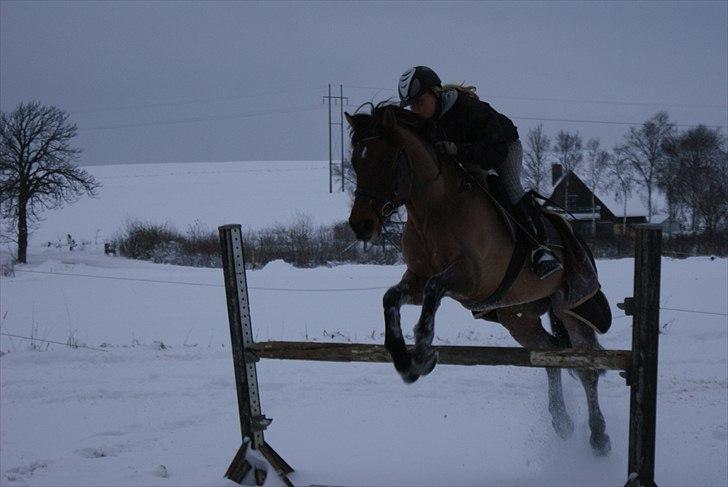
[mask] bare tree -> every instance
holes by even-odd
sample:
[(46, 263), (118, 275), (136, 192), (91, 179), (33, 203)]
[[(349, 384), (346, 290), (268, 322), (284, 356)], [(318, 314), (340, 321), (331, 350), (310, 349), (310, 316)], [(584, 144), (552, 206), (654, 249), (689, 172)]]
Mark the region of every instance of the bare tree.
[(591, 191), (592, 233), (594, 236), (596, 233), (596, 217), (595, 194), (597, 190), (602, 188), (604, 183), (605, 175), (610, 156), (608, 152), (600, 148), (600, 140), (596, 138), (588, 141), (586, 145), (587, 151), (587, 160), (586, 177), (585, 181)]
[(674, 133), (674, 125), (669, 122), (669, 118), (667, 112), (659, 112), (650, 119), (643, 123), (640, 128), (631, 127), (625, 138), (625, 142), (616, 149), (620, 156), (628, 161), (635, 170), (635, 175), (644, 186), (647, 192), (646, 199), (648, 214), (649, 223), (654, 213), (652, 196), (655, 188), (659, 166), (665, 162), (665, 154), (662, 146), (664, 141)]
[(548, 176), (547, 154), (550, 149), (551, 141), (549, 137), (543, 133), (543, 127), (540, 123), (536, 128), (529, 130), (527, 138), (524, 165), (524, 180), (527, 186), (536, 191), (541, 193), (541, 188)]
[(606, 170), (607, 184), (606, 186), (608, 190), (613, 191), (617, 201), (623, 202), (622, 227), (621, 235), (626, 235), (627, 203), (634, 187), (635, 180), (632, 171), (632, 167), (626, 159), (616, 154), (608, 159)]
[(100, 184), (87, 172), (77, 167), (74, 163), (80, 151), (69, 144), (78, 131), (75, 124), (70, 123), (68, 113), (53, 106), (44, 106), (35, 101), (28, 103), (20, 103), (12, 113), (0, 112), (0, 196), (0, 216), (10, 221), (17, 232), (17, 261), (27, 263), (28, 225), (38, 221), (41, 210), (57, 208), (74, 201), (84, 193), (94, 197)]
[[(582, 145), (582, 140), (578, 132), (572, 133), (566, 132), (562, 130), (558, 134), (556, 139), (554, 148), (558, 161), (563, 168), (565, 176), (570, 172), (575, 172), (583, 160)], [(569, 179), (567, 178), (565, 187), (564, 200), (563, 205), (568, 210), (569, 190)]]
[(663, 145), (666, 159), (660, 168), (657, 181), (660, 187), (665, 190), (668, 200), (668, 207), (671, 217), (681, 210), (689, 214), (691, 219), (691, 229), (696, 232), (699, 221), (711, 237), (715, 235), (718, 227), (728, 216), (728, 156), (726, 152), (726, 140), (719, 130), (700, 125), (677, 135), (667, 138)]

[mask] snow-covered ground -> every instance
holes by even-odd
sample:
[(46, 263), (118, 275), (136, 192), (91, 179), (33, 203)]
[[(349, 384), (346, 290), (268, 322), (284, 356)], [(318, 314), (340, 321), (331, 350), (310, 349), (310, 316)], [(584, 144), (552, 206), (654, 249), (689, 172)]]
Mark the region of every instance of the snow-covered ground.
[(71, 234), (79, 245), (83, 241), (101, 243), (122, 228), (126, 219), (139, 219), (156, 223), (168, 223), (183, 231), (197, 220), (212, 229), (222, 224), (239, 223), (251, 228), (267, 227), (277, 222), (286, 224), (301, 215), (308, 215), (316, 224), (325, 224), (348, 219), (349, 196), (340, 192), (328, 193), (328, 161), (242, 161), (218, 163), (184, 163), (89, 166), (84, 168), (103, 184), (97, 199), (85, 197), (71, 206), (43, 214), (45, 220), (33, 234), (32, 241), (37, 243), (66, 241), (66, 235)]
[[(212, 227), (232, 221), (259, 227), (295, 216), (295, 199), (321, 222), (337, 220), (347, 213), (346, 196), (328, 196), (328, 186), (297, 195), (287, 196), (307, 173), (294, 172), (295, 181), (263, 171), (240, 177), (248, 192), (238, 194), (230, 182), (228, 197), (214, 192), (233, 176), (210, 166), (209, 190), (192, 194), (200, 175), (180, 179), (181, 164), (95, 168), (105, 186), (100, 199), (52, 213), (34, 237), (29, 265), (16, 266), (15, 276), (0, 278), (0, 440), (0, 485), (234, 485), (222, 476), (241, 443), (222, 274), (221, 270), (160, 265), (104, 256), (96, 245), (77, 252), (41, 248), (42, 241), (73, 232), (76, 239), (91, 239), (98, 228), (110, 233), (125, 216), (167, 220), (183, 226), (197, 217)], [(390, 365), (263, 360), (258, 367), (264, 414), (275, 419), (265, 438), (296, 470), (290, 477), (296, 485), (623, 485), (627, 473), (628, 389), (617, 373), (607, 373), (600, 382), (600, 399), (614, 450), (607, 458), (596, 458), (589, 448), (585, 398), (579, 382), (564, 374), (565, 398), (577, 428), (572, 438), (562, 441), (553, 432), (546, 405), (546, 376), (540, 369), (441, 366), (413, 385), (404, 385)], [(727, 485), (728, 473), (728, 260), (697, 257), (681, 260), (663, 258), (661, 305), (661, 324), (658, 399), (656, 478), (659, 485)], [(403, 267), (354, 265), (298, 270), (280, 261), (248, 274), (255, 340), (294, 340), (383, 342), (381, 299), (384, 289), (398, 280)], [(515, 346), (503, 327), (474, 319), (453, 301), (445, 300), (436, 320), (437, 344)], [(617, 318), (602, 343), (606, 348), (629, 348), (631, 323), (615, 305), (632, 292), (633, 259), (598, 261), (600, 276)], [(409, 327), (416, 319), (417, 308), (405, 307), (402, 321)], [(174, 182), (148, 177), (152, 172), (175, 174)], [(147, 175), (132, 185), (131, 169)], [(66, 341), (100, 349), (65, 347)], [(699, 310), (718, 314), (696, 314), (673, 309)], [(56, 344), (6, 335), (31, 337), (62, 343)], [(154, 183), (160, 194), (150, 194)]]

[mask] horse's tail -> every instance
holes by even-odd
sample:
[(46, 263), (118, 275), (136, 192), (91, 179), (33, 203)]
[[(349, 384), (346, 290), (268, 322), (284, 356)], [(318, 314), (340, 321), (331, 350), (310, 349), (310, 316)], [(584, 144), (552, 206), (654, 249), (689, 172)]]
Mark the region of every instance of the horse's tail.
[(549, 308), (548, 312), (550, 321), (551, 329), (553, 335), (556, 341), (556, 346), (564, 348), (571, 348), (572, 346), (568, 333), (562, 321), (557, 317), (552, 308)]
[[(572, 344), (567, 331), (563, 323), (555, 314), (552, 308), (550, 307), (548, 312), (550, 321), (552, 334), (555, 340), (556, 347), (567, 348), (572, 348)], [(577, 379), (575, 369), (568, 369), (571, 376)], [(604, 370), (599, 370), (598, 375), (603, 375), (607, 372)], [(597, 343), (597, 348), (601, 350), (601, 346)], [(593, 333), (595, 331), (589, 330)]]

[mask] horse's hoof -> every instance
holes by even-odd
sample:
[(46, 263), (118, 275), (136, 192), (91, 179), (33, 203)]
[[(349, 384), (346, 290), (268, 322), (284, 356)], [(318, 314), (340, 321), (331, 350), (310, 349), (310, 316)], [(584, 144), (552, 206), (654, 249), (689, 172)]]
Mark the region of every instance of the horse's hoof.
[(403, 371), (399, 371), (400, 375), (405, 383), (407, 384), (411, 384), (415, 382), (420, 376), (420, 374), (419, 374), (414, 371), (410, 369)]
[(412, 360), (412, 368), (421, 376), (427, 375), (433, 370), (437, 363), (438, 359), (438, 353), (430, 347), (423, 352), (414, 352)]
[(590, 443), (596, 456), (606, 456), (610, 453), (611, 449), (611, 443), (610, 438), (605, 432), (600, 434), (592, 434), (590, 438)]
[(564, 414), (564, 415), (557, 419), (552, 417), (552, 424), (558, 436), (562, 439), (567, 439), (571, 437), (574, 431), (574, 424), (572, 420), (568, 415)]

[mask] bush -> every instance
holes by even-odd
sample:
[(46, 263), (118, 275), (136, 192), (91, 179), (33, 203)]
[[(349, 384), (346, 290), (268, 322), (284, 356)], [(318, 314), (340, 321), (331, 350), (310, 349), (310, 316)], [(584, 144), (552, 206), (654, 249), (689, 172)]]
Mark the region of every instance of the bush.
[(142, 260), (154, 260), (155, 255), (159, 258), (160, 247), (168, 247), (176, 242), (180, 244), (184, 241), (184, 237), (166, 224), (156, 224), (149, 222), (143, 222), (136, 220), (131, 220), (126, 223), (125, 228), (120, 235), (115, 238), (117, 244), (117, 248), (122, 256)]
[[(343, 222), (328, 226), (314, 226), (310, 217), (300, 213), (289, 226), (278, 224), (256, 231), (249, 229), (243, 232), (242, 237), (246, 263), (249, 267), (258, 268), (279, 259), (298, 267), (312, 267), (346, 262), (390, 264), (401, 262), (399, 251), (391, 245), (373, 244), (365, 245), (356, 241), (347, 223)], [(189, 226), (185, 235), (166, 225), (130, 221), (115, 241), (122, 256), (161, 263), (200, 267), (222, 267), (218, 232), (211, 230), (198, 220)]]

